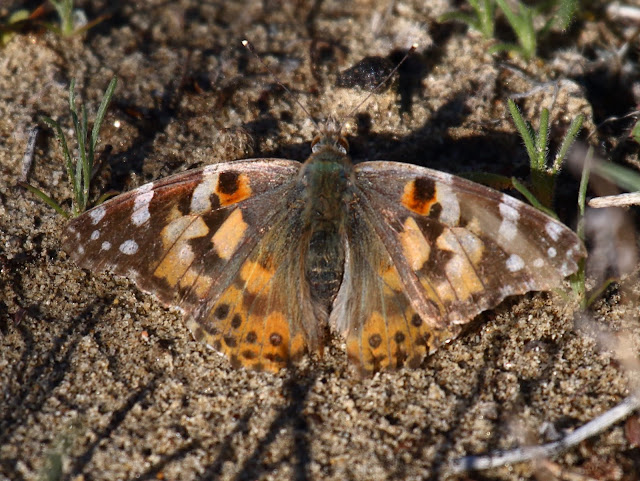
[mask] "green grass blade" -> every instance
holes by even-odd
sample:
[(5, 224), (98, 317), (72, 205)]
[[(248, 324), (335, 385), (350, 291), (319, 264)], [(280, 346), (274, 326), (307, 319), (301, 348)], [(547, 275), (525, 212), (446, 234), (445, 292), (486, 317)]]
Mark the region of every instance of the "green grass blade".
[(631, 131), (630, 135), (635, 142), (639, 144), (640, 144), (640, 120), (636, 120), (634, 126)]
[(107, 200), (119, 194), (119, 192), (112, 190), (109, 191), (104, 193), (98, 198), (94, 205), (95, 206), (99, 205), (103, 203)]
[(489, 39), (493, 37), (495, 28), (495, 0), (482, 0), (482, 7), (476, 10), (481, 28), (481, 31), (486, 39)]
[(594, 290), (588, 298), (585, 303), (585, 308), (591, 306), (607, 289), (613, 283), (617, 282), (617, 278), (607, 278), (600, 287)]
[(576, 14), (578, 12), (579, 4), (578, 0), (561, 0), (560, 3), (559, 8), (553, 17), (556, 21), (556, 25), (562, 30), (566, 30), (568, 28)]
[(72, 35), (74, 30), (73, 17), (73, 0), (50, 0), (56, 11), (59, 17), (61, 26), (60, 29), (62, 35), (67, 36)]
[(507, 19), (508, 23), (514, 28), (518, 25), (520, 20), (507, 4), (504, 0), (496, 0), (496, 3), (500, 9)]
[(626, 190), (632, 192), (636, 192), (640, 191), (640, 174), (627, 168), (610, 163), (598, 162), (593, 165), (593, 171), (597, 174), (614, 183)]
[(512, 43), (499, 43), (491, 46), (487, 51), (491, 54), (504, 51), (507, 52), (514, 52), (520, 55), (524, 56), (524, 52), (520, 46)]
[(583, 310), (589, 305), (586, 298), (586, 259), (583, 258), (578, 261), (578, 270), (573, 274), (569, 277), (569, 281), (571, 288), (573, 292), (580, 300), (580, 305)]
[(486, 185), (496, 190), (513, 189), (512, 178), (498, 174), (479, 172), (464, 172), (457, 175), (469, 180)]
[[(585, 218), (586, 196), (593, 155), (593, 147), (589, 147), (586, 154), (582, 170), (579, 189), (578, 202), (579, 216), (576, 231), (577, 235), (583, 243), (585, 240)], [(576, 293), (581, 300), (581, 305), (584, 310), (590, 303), (586, 297), (586, 262), (583, 258), (579, 263), (579, 268), (577, 272), (570, 277), (570, 282), (573, 292)]]
[(74, 200), (78, 195), (78, 184), (76, 181), (76, 176), (74, 172), (73, 164), (66, 140), (61, 128), (60, 124), (49, 117), (43, 115), (41, 118), (49, 127), (53, 129), (57, 139), (62, 147), (67, 173), (72, 187)]
[(97, 112), (92, 131), (91, 142), (91, 149), (94, 153), (99, 140), (99, 132), (103, 121), (117, 85), (117, 77), (114, 76), (111, 80), (106, 90), (101, 103)]
[(520, 8), (521, 17), (520, 28), (516, 31), (520, 44), (525, 52), (525, 59), (529, 60), (536, 55), (537, 45), (537, 32), (535, 31), (533, 15), (533, 9), (532, 9), (521, 3)]
[(586, 196), (592, 163), (593, 153), (593, 147), (590, 146), (586, 153), (581, 175), (578, 199), (579, 219), (577, 229), (577, 236), (583, 241), (585, 240), (584, 229), (584, 219), (586, 204)]
[(78, 164), (81, 165), (82, 175), (82, 195), (80, 201), (80, 212), (84, 211), (88, 201), (89, 195), (90, 179), (92, 167), (91, 166), (91, 160), (87, 154), (86, 144), (88, 127), (87, 112), (84, 103), (81, 108), (82, 116), (82, 122), (80, 126), (80, 130), (76, 132), (78, 147), (80, 158)]
[(75, 113), (77, 114), (75, 102), (75, 85), (76, 83), (75, 78), (72, 78), (70, 83), (69, 90), (69, 105), (70, 111)]
[(512, 181), (514, 188), (524, 196), (530, 204), (551, 217), (558, 220), (557, 214), (550, 209), (546, 207), (541, 203), (538, 200), (525, 186), (514, 177), (512, 177)]
[(472, 15), (473, 14), (457, 11), (449, 12), (444, 14), (439, 17), (439, 21), (443, 22), (452, 20), (459, 21), (467, 25), (474, 30), (481, 31), (481, 27), (477, 18)]
[(552, 167), (552, 172), (554, 175), (560, 170), (570, 148), (575, 141), (582, 127), (584, 120), (584, 116), (580, 114), (575, 118), (573, 119), (558, 151)]
[(532, 166), (536, 163), (537, 156), (534, 139), (531, 130), (524, 120), (516, 104), (512, 99), (508, 99), (508, 107), (516, 127), (524, 143)]
[(66, 218), (70, 217), (68, 213), (62, 209), (62, 207), (52, 198), (39, 189), (25, 182), (19, 181), (17, 184), (31, 192), (52, 208), (61, 215)]
[(547, 108), (543, 108), (541, 112), (539, 126), (539, 130), (536, 136), (536, 143), (535, 148), (537, 152), (535, 170), (541, 171), (541, 172), (546, 170), (546, 159), (548, 150), (549, 120), (549, 111)]
[(75, 170), (75, 179), (77, 196), (74, 199), (74, 213), (77, 214), (82, 211), (83, 186), (84, 178), (83, 170), (84, 162), (84, 143), (82, 140), (81, 130), (82, 128), (79, 119), (75, 110), (72, 110), (71, 113), (76, 137), (76, 141), (78, 145), (77, 149), (80, 159), (76, 159)]

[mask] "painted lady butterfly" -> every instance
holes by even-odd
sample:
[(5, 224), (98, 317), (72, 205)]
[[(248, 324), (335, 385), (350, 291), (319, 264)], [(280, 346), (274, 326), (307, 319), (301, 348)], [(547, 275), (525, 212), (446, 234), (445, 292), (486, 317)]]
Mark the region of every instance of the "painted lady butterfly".
[(406, 366), (417, 368), (428, 354), (458, 335), (463, 325), (483, 311), (496, 306), (507, 296), (554, 288), (577, 269), (586, 252), (576, 235), (562, 224), (514, 198), (456, 176), (414, 165), (381, 161), (352, 164), (341, 130), (332, 124), (312, 143), (312, 154), (305, 163), (280, 159), (254, 159), (221, 163), (171, 176), (118, 196), (70, 221), (62, 245), (78, 265), (95, 271), (105, 268), (134, 279), (141, 290), (155, 294), (163, 303), (180, 306), (194, 337), (226, 355), (234, 366), (276, 371), (300, 359), (307, 352), (322, 353), (328, 327), (344, 336), (348, 358), (363, 374)]
[(71, 221), (65, 232), (64, 248), (78, 265), (93, 270), (106, 269), (133, 278), (142, 290), (156, 294), (164, 303), (181, 306), (193, 335), (228, 356), (233, 365), (275, 371), (300, 358), (307, 351), (322, 353), (327, 325), (344, 336), (349, 359), (365, 373), (403, 366), (418, 367), (426, 355), (458, 334), (462, 326), (479, 313), (497, 305), (507, 296), (557, 287), (564, 277), (576, 271), (578, 260), (587, 254), (575, 234), (562, 224), (514, 198), (450, 174), (408, 164), (380, 161), (352, 164), (339, 131), (329, 129), (313, 143), (313, 153), (305, 163), (279, 159), (257, 159), (227, 162), (181, 173), (141, 187), (110, 200)]

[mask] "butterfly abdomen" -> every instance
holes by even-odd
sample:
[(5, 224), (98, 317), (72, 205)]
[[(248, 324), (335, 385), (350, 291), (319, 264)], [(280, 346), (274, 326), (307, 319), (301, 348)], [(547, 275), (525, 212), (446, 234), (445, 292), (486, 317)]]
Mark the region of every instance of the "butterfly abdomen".
[(351, 163), (348, 157), (339, 151), (328, 147), (311, 156), (302, 171), (303, 182), (305, 186), (304, 241), (306, 249), (304, 263), (304, 273), (310, 289), (310, 293), (314, 303), (319, 304), (324, 312), (329, 311), (341, 285), (344, 271), (345, 255), (343, 241), (347, 199), (351, 174)]

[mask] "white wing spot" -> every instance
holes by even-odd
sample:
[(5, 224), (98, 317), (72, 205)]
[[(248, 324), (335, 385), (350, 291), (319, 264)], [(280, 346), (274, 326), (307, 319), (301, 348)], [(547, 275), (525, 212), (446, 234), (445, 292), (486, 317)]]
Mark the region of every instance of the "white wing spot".
[(521, 257), (515, 254), (512, 254), (508, 259), (506, 262), (506, 266), (509, 271), (511, 272), (515, 272), (519, 271), (524, 268), (525, 264)]
[(563, 230), (563, 226), (558, 223), (554, 221), (549, 221), (545, 226), (545, 230), (549, 236), (554, 242), (558, 240)]
[(549, 247), (547, 251), (547, 254), (549, 258), (555, 258), (557, 254), (557, 252), (555, 248), (553, 247)]
[(499, 288), (500, 295), (500, 298), (503, 299), (509, 296), (513, 293), (513, 287), (510, 285), (505, 285)]
[(133, 212), (131, 218), (133, 225), (140, 226), (148, 220), (150, 216), (149, 205), (154, 196), (154, 192), (150, 189), (154, 188), (152, 183), (151, 183), (144, 186), (139, 189), (140, 193), (136, 197), (134, 203)]
[(85, 250), (82, 245), (79, 245), (77, 249), (78, 254), (83, 255), (85, 251)]
[(105, 241), (101, 244), (101, 250), (106, 251), (110, 250), (112, 246), (111, 242)]
[(202, 214), (212, 209), (211, 196), (215, 191), (218, 180), (218, 174), (211, 174), (205, 176), (194, 190), (191, 198), (190, 211), (195, 214)]
[(450, 226), (456, 226), (459, 224), (460, 216), (460, 207), (458, 199), (451, 187), (443, 183), (438, 182), (436, 190), (438, 201), (442, 205), (442, 210), (439, 217), (440, 221)]
[(186, 243), (184, 243), (180, 248), (179, 252), (178, 253), (178, 258), (182, 261), (186, 263), (190, 263), (193, 261), (194, 257), (193, 251), (190, 245)]
[(534, 260), (533, 265), (536, 268), (542, 268), (544, 265), (544, 261), (542, 258), (538, 258)]
[(90, 239), (95, 241), (96, 240), (100, 237), (100, 231), (98, 230), (94, 230), (91, 235), (90, 238)]
[(138, 250), (138, 244), (133, 240), (130, 239), (125, 241), (119, 246), (120, 253), (121, 252), (126, 255), (131, 255), (135, 254)]
[(92, 224), (95, 225), (102, 220), (103, 217), (105, 216), (106, 210), (104, 206), (99, 206), (89, 211), (89, 216), (92, 220)]
[(520, 217), (518, 210), (506, 202), (507, 196), (503, 196), (503, 201), (499, 205), (499, 209), (502, 220), (499, 228), (498, 235), (500, 239), (508, 242), (513, 241), (517, 235), (518, 230), (517, 223)]

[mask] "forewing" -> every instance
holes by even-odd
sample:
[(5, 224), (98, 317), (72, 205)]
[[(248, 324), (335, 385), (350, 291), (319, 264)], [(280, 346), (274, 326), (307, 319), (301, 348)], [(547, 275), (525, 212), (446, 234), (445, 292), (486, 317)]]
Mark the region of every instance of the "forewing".
[[(236, 314), (246, 305), (246, 298), (254, 295), (259, 276), (246, 274), (250, 258), (257, 263), (292, 256), (276, 249), (295, 249), (280, 242), (273, 252), (265, 247), (265, 240), (280, 215), (288, 209), (290, 199), (295, 196), (297, 175), (301, 164), (292, 161), (273, 159), (257, 159), (218, 164), (180, 174), (146, 185), (108, 201), (71, 221), (64, 232), (63, 247), (78, 265), (93, 270), (108, 269), (118, 274), (132, 278), (141, 289), (154, 294), (165, 303), (181, 306), (195, 335), (215, 347), (238, 321)], [(282, 304), (282, 297), (276, 297), (275, 289), (265, 306), (274, 310)], [(290, 316), (286, 316), (279, 332), (285, 339), (288, 335)], [(276, 320), (272, 316), (264, 319), (265, 333)], [(228, 349), (221, 349), (232, 357), (235, 353)], [(229, 314), (223, 317), (223, 304)], [(288, 228), (280, 222), (280, 229)]]
[[(483, 311), (495, 306), (508, 296), (535, 290), (547, 290), (559, 285), (563, 278), (577, 270), (579, 260), (586, 256), (584, 248), (574, 233), (564, 225), (516, 199), (475, 183), (444, 173), (417, 166), (388, 162), (367, 162), (356, 166), (356, 188), (359, 193), (358, 209), (364, 213), (376, 238), (369, 243), (379, 246), (368, 250), (374, 252), (385, 250), (389, 260), (368, 259), (373, 266), (368, 275), (378, 281), (358, 281), (351, 279), (352, 284), (359, 282), (379, 283), (386, 266), (392, 266), (391, 272), (398, 283), (393, 290), (399, 299), (404, 291), (406, 308), (404, 314), (382, 316), (382, 321), (377, 320), (380, 308), (354, 315), (354, 310), (345, 309), (342, 330), (347, 333), (347, 342), (365, 349), (371, 335), (392, 339), (393, 330), (403, 318), (407, 327), (402, 333), (406, 339), (414, 319), (416, 327), (425, 325), (431, 340), (423, 352), (432, 351), (439, 344), (457, 335), (461, 326)], [(378, 355), (390, 358), (385, 362), (392, 367), (399, 365), (394, 359), (399, 348), (390, 343), (386, 352)], [(354, 357), (366, 371), (377, 367), (361, 354)], [(371, 289), (365, 289), (367, 299), (381, 298)], [(412, 336), (423, 342), (425, 334)], [(394, 282), (384, 282), (389, 286), (395, 286)], [(352, 278), (358, 274), (352, 269)]]

